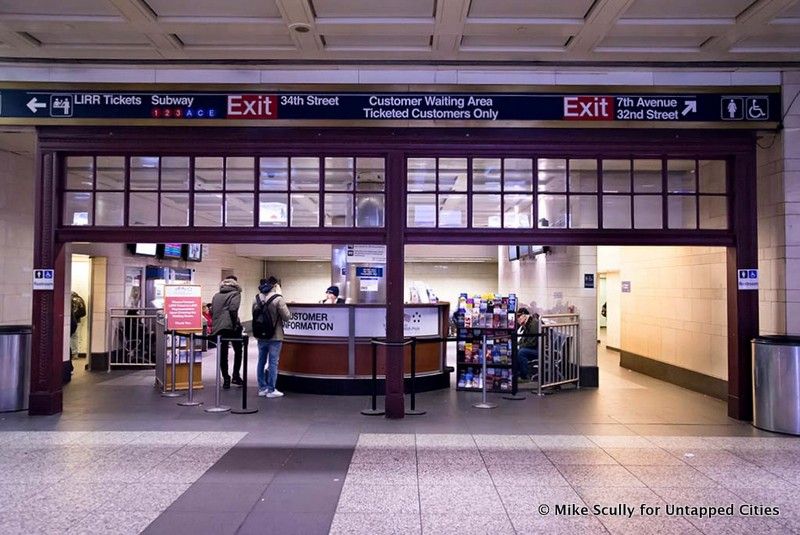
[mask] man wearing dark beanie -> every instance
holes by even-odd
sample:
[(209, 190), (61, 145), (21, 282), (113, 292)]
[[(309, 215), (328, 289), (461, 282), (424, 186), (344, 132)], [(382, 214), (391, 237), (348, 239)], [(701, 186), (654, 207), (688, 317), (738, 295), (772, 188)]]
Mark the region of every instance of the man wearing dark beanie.
[(323, 304), (341, 304), (345, 302), (344, 299), (339, 297), (339, 290), (337, 286), (333, 285), (326, 289), (325, 297), (322, 301)]

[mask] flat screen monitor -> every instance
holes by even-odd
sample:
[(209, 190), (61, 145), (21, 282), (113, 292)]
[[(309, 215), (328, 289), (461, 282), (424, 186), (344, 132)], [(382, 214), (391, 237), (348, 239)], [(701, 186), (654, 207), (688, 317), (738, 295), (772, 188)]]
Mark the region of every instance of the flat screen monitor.
[(520, 245), (522, 246), (518, 246), (519, 255), (520, 259), (530, 255), (531, 253), (531, 246), (527, 245)]
[(153, 243), (135, 243), (133, 244), (128, 244), (128, 248), (131, 253), (136, 255), (156, 257), (157, 253), (157, 244)]
[(546, 253), (549, 251), (549, 247), (545, 246), (531, 245), (530, 248), (530, 255), (533, 256)]
[(161, 247), (161, 256), (166, 259), (182, 259), (182, 243), (164, 243)]
[(189, 243), (184, 245), (184, 259), (188, 261), (200, 262), (202, 259), (202, 244), (198, 243)]
[(519, 260), (519, 251), (518, 246), (508, 246), (508, 257), (509, 261)]

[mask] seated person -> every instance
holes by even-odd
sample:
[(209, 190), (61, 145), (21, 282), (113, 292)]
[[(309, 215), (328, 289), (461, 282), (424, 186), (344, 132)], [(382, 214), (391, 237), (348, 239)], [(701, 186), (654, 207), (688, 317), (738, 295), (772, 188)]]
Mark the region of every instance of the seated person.
[(529, 360), (538, 360), (539, 314), (531, 314), (527, 308), (522, 307), (517, 311), (518, 339), (517, 364), (518, 374), (518, 381), (524, 381), (526, 382), (530, 380), (529, 369)]
[(327, 304), (342, 304), (346, 301), (343, 298), (339, 297), (339, 290), (337, 286), (333, 285), (326, 289), (325, 298), (320, 303)]

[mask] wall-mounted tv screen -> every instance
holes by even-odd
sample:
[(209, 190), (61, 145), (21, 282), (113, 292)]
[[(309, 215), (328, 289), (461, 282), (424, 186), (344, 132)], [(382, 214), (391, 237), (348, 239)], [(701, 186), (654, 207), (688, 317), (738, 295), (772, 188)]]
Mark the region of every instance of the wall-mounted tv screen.
[(518, 246), (508, 246), (508, 257), (509, 261), (519, 260), (519, 251)]
[(547, 246), (543, 246), (531, 245), (530, 248), (530, 255), (533, 256), (541, 254), (546, 254), (551, 249)]
[(184, 245), (184, 259), (188, 261), (200, 262), (202, 259), (202, 244), (196, 243), (189, 243)]
[(133, 254), (138, 255), (155, 257), (157, 254), (157, 244), (153, 243), (135, 243), (133, 244), (128, 244), (128, 250)]
[(518, 245), (519, 257), (523, 258), (530, 255), (531, 253), (531, 246), (527, 245), (520, 245), (519, 247)]
[(182, 243), (165, 243), (161, 245), (161, 256), (166, 259), (182, 259)]

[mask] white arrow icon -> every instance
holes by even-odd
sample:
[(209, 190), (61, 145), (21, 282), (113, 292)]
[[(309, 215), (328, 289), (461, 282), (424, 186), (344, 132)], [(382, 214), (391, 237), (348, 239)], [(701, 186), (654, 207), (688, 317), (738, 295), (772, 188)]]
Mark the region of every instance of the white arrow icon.
[(47, 107), (47, 104), (42, 102), (38, 102), (36, 97), (33, 97), (27, 104), (27, 106), (34, 114), (37, 113), (38, 109)]
[(697, 102), (696, 100), (692, 100), (690, 101), (686, 101), (685, 106), (685, 107), (682, 112), (682, 116), (686, 116), (689, 112), (693, 112), (696, 113), (697, 111)]

